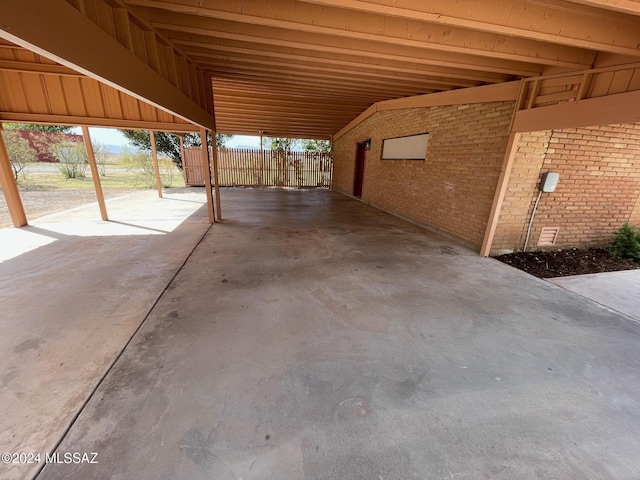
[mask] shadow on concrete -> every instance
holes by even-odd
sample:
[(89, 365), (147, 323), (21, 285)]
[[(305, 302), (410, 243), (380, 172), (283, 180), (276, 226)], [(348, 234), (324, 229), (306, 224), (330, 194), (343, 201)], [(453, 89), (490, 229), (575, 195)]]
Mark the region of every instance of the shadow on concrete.
[[(107, 222), (86, 220), (82, 208), (65, 216), (63, 212), (37, 220), (36, 225), (20, 229), (0, 229), (0, 239), (6, 259), (0, 263), (0, 302), (3, 312), (0, 316), (0, 403), (0, 452), (51, 452), (96, 386), (209, 227), (206, 207), (175, 208), (180, 202), (156, 202), (143, 196), (128, 198), (136, 203), (134, 208), (127, 208), (127, 201), (109, 200), (107, 204), (113, 217), (124, 219)], [(0, 479), (29, 478), (43, 465), (2, 465)], [(144, 218), (145, 212), (155, 213), (155, 218)], [(146, 200), (154, 204), (149, 210), (144, 207)], [(7, 259), (7, 251), (12, 249), (15, 255)], [(96, 216), (91, 207), (88, 218)]]

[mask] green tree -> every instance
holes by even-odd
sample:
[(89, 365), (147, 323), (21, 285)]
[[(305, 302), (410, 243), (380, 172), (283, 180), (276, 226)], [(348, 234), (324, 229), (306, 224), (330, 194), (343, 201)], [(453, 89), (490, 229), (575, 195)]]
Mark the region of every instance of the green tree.
[(283, 151), (287, 153), (291, 152), (295, 147), (299, 145), (299, 139), (279, 137), (263, 137), (263, 145), (265, 145), (271, 150), (278, 150)]
[[(182, 169), (182, 161), (180, 153), (180, 138), (178, 135), (164, 132), (155, 132), (156, 147), (159, 154), (162, 154), (172, 159), (181, 171)], [(149, 132), (145, 130), (120, 130), (133, 146), (148, 152), (152, 151)], [(184, 147), (201, 147), (200, 134), (187, 133), (184, 136)], [(232, 136), (224, 134), (216, 134), (216, 144), (218, 148), (223, 147), (225, 143)], [(208, 141), (210, 146), (210, 136), (208, 136)]]
[(327, 140), (304, 139), (301, 141), (301, 145), (304, 151), (308, 152), (329, 153), (331, 150), (331, 143)]
[(34, 124), (14, 123), (6, 123), (2, 126), (8, 130), (24, 130), (39, 131), (57, 133), (71, 133), (74, 128), (73, 126), (47, 125)]
[(19, 176), (25, 177), (25, 172), (24, 170), (28, 164), (36, 160), (36, 156), (35, 151), (31, 147), (28, 140), (22, 137), (18, 131), (4, 130), (3, 135), (6, 144), (7, 152), (9, 157), (15, 180), (17, 181)]

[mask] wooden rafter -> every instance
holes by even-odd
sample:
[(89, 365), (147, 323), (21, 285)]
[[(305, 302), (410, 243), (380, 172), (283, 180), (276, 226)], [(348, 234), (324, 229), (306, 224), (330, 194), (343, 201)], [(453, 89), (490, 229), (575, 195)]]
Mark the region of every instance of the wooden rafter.
[[(343, 11), (337, 8), (328, 10), (316, 5), (290, 0), (274, 0), (268, 3), (261, 0), (243, 0), (241, 13), (232, 2), (201, 1), (198, 5), (189, 5), (182, 2), (151, 0), (129, 0), (131, 4), (158, 8), (148, 14), (153, 23), (184, 25), (184, 18), (191, 24), (197, 18), (196, 26), (207, 28), (213, 18), (217, 23), (221, 21), (247, 23), (255, 27), (270, 27), (312, 35), (319, 34), (335, 36), (353, 41), (380, 42), (405, 47), (429, 48), (448, 53), (471, 53), (492, 58), (573, 67), (588, 64), (592, 58), (582, 50), (555, 43), (541, 43), (522, 36), (517, 38), (508, 33), (487, 32), (468, 28), (453, 31), (450, 25), (444, 25), (434, 22), (427, 31), (422, 27), (420, 11), (397, 8), (396, 11), (407, 12), (400, 20), (397, 15), (381, 15), (373, 8), (361, 8), (358, 16), (345, 29)], [(341, 7), (342, 1), (325, 1), (329, 5)], [(365, 5), (369, 2), (357, 2)]]
[[(404, 2), (403, 8), (392, 5), (387, 2), (372, 0), (301, 0), (309, 3), (411, 20), (416, 20), (439, 25), (473, 30), (521, 38), (597, 51), (603, 51), (626, 55), (638, 55), (637, 46), (640, 41), (640, 25), (636, 19), (598, 13), (557, 2), (534, 2), (522, 0), (506, 0), (498, 2), (478, 2), (467, 0), (452, 2), (444, 0), (427, 2), (417, 1)], [(635, 9), (636, 14), (640, 14), (640, 3), (632, 1), (611, 0), (607, 1), (572, 0), (574, 3), (612, 8), (616, 6), (622, 10), (623, 6), (629, 14)], [(566, 21), (569, 14), (571, 21)]]
[(185, 57), (142, 19), (133, 14), (125, 4), (116, 0), (5, 0), (0, 7), (2, 22), (0, 26), (0, 37), (26, 48), (135, 98), (190, 122), (214, 128), (213, 105), (207, 101), (208, 78), (203, 70)]
[(0, 120), (6, 121), (63, 125), (81, 125), (105, 127), (139, 129), (149, 129), (180, 132), (197, 131), (198, 127), (180, 118), (145, 103), (118, 90), (49, 60), (35, 53), (2, 40), (0, 44)]

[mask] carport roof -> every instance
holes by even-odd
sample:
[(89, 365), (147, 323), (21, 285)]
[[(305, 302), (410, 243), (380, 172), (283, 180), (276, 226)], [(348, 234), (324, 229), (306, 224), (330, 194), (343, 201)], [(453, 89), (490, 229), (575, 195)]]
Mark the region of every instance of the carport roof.
[(218, 132), (303, 137), (329, 138), (370, 105), (381, 100), (502, 82), (549, 73), (584, 70), (596, 66), (637, 61), (640, 56), (640, 2), (633, 0), (437, 0), (427, 2), (416, 0), (125, 0), (126, 4), (201, 67), (212, 75)]

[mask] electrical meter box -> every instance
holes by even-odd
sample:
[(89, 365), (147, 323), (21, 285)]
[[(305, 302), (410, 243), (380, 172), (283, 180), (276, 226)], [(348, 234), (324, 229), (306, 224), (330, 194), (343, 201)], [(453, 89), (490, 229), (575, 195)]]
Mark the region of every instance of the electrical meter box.
[(549, 193), (554, 192), (557, 186), (559, 179), (559, 174), (554, 172), (548, 172), (543, 175), (541, 181), (541, 187), (542, 192)]

